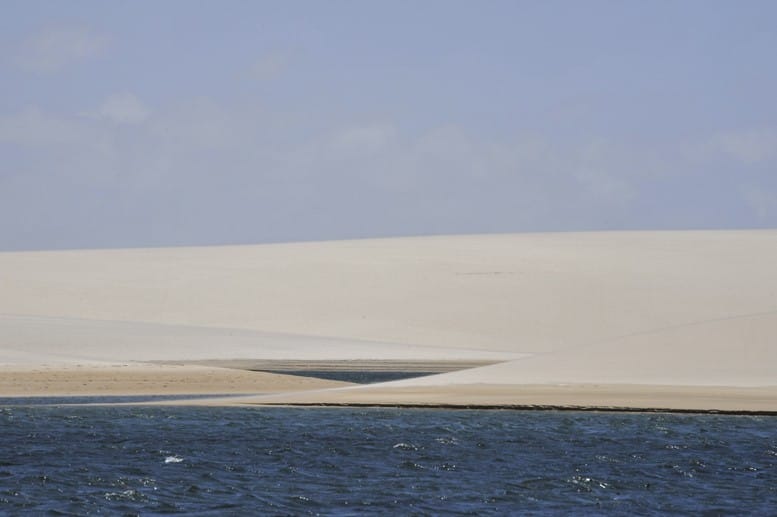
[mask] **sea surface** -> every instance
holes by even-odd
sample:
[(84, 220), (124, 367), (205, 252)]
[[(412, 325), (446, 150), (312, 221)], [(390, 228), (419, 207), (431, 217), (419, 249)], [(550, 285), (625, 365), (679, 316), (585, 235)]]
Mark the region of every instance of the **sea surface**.
[(536, 411), (284, 408), (229, 408), (126, 406), (9, 405), (0, 405), (0, 514), (71, 515), (96, 514), (300, 515), (423, 514), (596, 514), (777, 515), (777, 417)]

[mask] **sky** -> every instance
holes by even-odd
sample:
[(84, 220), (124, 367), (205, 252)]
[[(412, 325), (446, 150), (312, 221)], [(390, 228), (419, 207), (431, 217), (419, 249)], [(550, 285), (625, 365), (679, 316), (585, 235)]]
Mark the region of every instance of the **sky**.
[(437, 1), (56, 1), (0, 1), (0, 251), (50, 249), (236, 244), (419, 235), (559, 231), (776, 228), (777, 218), (777, 2), (769, 1)]

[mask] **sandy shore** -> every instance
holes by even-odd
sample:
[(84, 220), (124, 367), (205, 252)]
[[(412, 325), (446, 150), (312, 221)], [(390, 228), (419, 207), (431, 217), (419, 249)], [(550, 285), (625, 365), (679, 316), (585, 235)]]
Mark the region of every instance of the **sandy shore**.
[[(250, 393), (255, 398), (240, 403), (340, 403), (663, 407), (681, 409), (777, 409), (777, 231), (631, 232), (436, 237), (228, 247), (0, 253), (0, 396), (28, 395), (207, 394)], [(311, 362), (381, 361), (438, 367), (442, 363), (461, 362), (467, 368), (431, 376), (353, 388), (334, 381), (250, 371), (249, 365), (264, 361)]]
[(550, 409), (567, 407), (613, 409), (636, 408), (655, 410), (673, 410), (776, 413), (777, 387), (756, 388), (634, 385), (539, 385), (461, 384), (442, 389), (428, 386), (342, 390), (337, 389), (308, 393), (239, 397), (235, 399), (201, 400), (200, 405), (320, 405), (327, 406), (350, 405), (366, 405), (420, 407), (489, 407), (525, 409), (545, 408)]
[(142, 395), (227, 394), (259, 394), (286, 393), (347, 386), (349, 383), (298, 376), (220, 368), (148, 364), (116, 364), (33, 365), (0, 366), (0, 397), (82, 396)]

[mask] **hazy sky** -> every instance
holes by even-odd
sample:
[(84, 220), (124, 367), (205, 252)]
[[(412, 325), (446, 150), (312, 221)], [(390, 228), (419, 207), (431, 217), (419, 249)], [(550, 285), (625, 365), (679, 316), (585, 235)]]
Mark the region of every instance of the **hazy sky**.
[(466, 1), (214, 1), (0, 1), (0, 250), (242, 243), (422, 234), (576, 230), (777, 227), (777, 1)]

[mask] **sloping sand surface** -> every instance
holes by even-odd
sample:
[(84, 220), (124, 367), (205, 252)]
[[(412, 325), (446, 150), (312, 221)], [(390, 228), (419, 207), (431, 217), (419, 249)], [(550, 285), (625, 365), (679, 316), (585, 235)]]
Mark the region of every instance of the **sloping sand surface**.
[[(310, 402), (408, 400), (422, 401), (479, 399), (505, 405), (505, 400), (555, 400), (559, 405), (574, 404), (578, 397), (610, 405), (607, 392), (629, 405), (643, 407), (669, 399), (696, 408), (707, 393), (736, 406), (757, 399), (777, 410), (777, 391), (777, 321), (777, 231), (770, 231), (632, 232), (459, 236), (228, 247), (0, 253), (0, 361), (9, 367), (96, 361), (102, 363), (271, 359), (294, 360), (437, 360), (502, 361), (490, 366), (367, 387), (317, 391), (309, 395)], [(285, 400), (303, 402), (308, 394), (297, 393)], [(691, 399), (677, 397), (679, 388)], [(660, 390), (675, 396), (658, 397)]]
[(193, 361), (249, 359), (356, 360), (360, 359), (429, 361), (446, 357), (452, 360), (506, 360), (529, 356), (524, 354), (364, 341), (345, 338), (328, 338), (213, 327), (200, 327), (140, 322), (107, 321), (64, 318), (0, 316), (0, 338), (6, 344), (0, 347), (0, 363), (34, 363), (42, 360), (69, 363), (88, 360), (107, 361)]
[(621, 384), (641, 384), (687, 386), (732, 386), (749, 387), (768, 386), (775, 383), (777, 364), (777, 312), (763, 315), (747, 316), (703, 322), (631, 335), (535, 356), (525, 359), (419, 379), (393, 382), (394, 386), (441, 386), (451, 384), (473, 384), (486, 379), (493, 384)]

